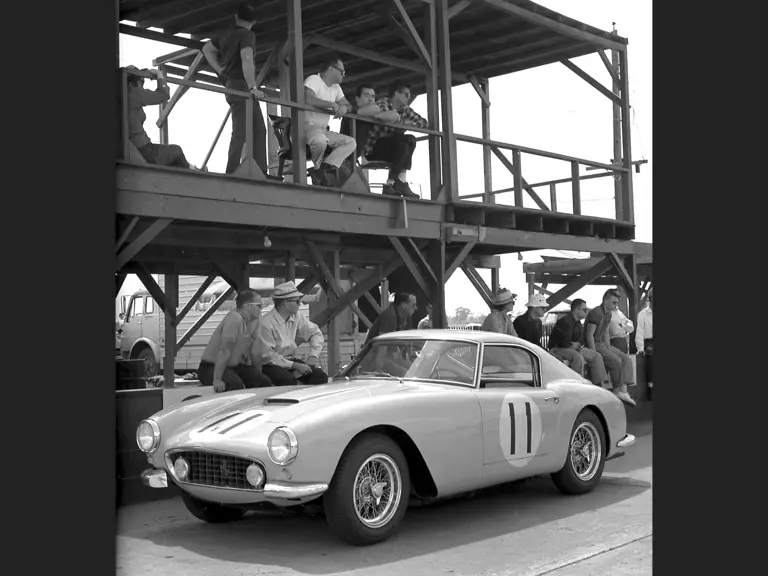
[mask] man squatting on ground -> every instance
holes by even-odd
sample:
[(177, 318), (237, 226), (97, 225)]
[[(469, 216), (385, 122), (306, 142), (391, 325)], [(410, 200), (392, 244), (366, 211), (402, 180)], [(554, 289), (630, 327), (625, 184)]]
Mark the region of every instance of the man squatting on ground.
[(262, 308), (262, 299), (255, 290), (247, 289), (238, 293), (236, 300), (236, 308), (228, 313), (217, 326), (203, 354), (198, 371), (198, 378), (203, 386), (213, 385), (215, 391), (220, 392), (248, 388), (271, 386), (272, 382), (262, 371), (262, 350), (257, 336)]
[[(277, 386), (291, 386), (301, 384), (325, 384), (328, 380), (328, 376), (318, 365), (324, 341), (320, 328), (298, 312), (301, 300), (304, 295), (298, 290), (293, 282), (287, 282), (277, 286), (273, 293), (274, 308), (261, 319), (258, 333), (263, 357), (262, 371)], [(305, 363), (296, 357), (297, 346), (308, 342), (310, 346), (310, 354)]]

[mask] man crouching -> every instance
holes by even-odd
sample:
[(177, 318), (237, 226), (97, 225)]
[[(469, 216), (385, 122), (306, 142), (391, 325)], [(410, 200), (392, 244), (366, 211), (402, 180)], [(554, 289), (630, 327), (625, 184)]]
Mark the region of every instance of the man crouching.
[[(325, 384), (328, 380), (328, 375), (317, 366), (322, 349), (324, 339), (319, 327), (298, 313), (300, 302), (304, 294), (298, 291), (293, 281), (277, 285), (273, 293), (274, 309), (262, 317), (259, 329), (259, 334), (264, 356), (262, 370), (276, 386), (292, 386), (302, 384)], [(310, 354), (305, 363), (295, 357), (297, 346), (308, 342), (310, 346)]]
[(262, 306), (261, 296), (254, 290), (247, 289), (238, 293), (236, 300), (236, 309), (229, 312), (216, 328), (203, 354), (198, 371), (198, 378), (203, 386), (213, 385), (215, 392), (220, 392), (248, 388), (271, 386), (270, 379), (262, 373), (262, 353), (257, 335)]

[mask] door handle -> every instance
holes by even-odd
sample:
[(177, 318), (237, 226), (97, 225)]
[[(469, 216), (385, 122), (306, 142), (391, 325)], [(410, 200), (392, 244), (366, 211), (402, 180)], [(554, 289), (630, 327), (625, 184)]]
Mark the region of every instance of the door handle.
[(547, 397), (543, 400), (548, 401), (554, 401), (555, 404), (559, 403), (559, 397)]

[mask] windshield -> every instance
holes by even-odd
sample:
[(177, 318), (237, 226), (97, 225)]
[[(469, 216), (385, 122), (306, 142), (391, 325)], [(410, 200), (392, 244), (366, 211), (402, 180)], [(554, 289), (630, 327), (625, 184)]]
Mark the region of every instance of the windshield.
[(400, 378), (430, 380), (472, 386), (474, 382), (475, 369), (477, 361), (478, 344), (469, 342), (441, 340), (414, 339), (375, 341), (358, 356), (342, 375), (351, 378)]

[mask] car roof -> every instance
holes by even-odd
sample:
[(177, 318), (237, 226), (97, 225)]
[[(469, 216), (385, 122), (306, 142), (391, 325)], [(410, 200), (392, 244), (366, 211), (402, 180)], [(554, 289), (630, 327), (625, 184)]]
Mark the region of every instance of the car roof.
[(405, 330), (386, 333), (379, 336), (374, 340), (418, 339), (439, 340), (468, 341), (490, 343), (522, 344), (527, 346), (529, 343), (522, 339), (499, 333), (483, 331), (467, 330), (435, 329), (424, 329), (422, 330)]

